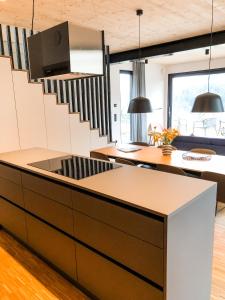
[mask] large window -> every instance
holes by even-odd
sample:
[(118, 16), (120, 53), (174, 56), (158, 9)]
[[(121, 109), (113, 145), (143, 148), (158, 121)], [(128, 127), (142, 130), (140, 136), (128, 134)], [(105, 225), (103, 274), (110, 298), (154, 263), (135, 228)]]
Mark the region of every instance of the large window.
[(127, 112), (129, 104), (131, 97), (132, 77), (132, 72), (130, 71), (120, 71), (120, 85), (121, 105), (121, 118), (120, 122), (121, 126), (121, 136), (120, 138), (122, 143), (126, 143), (130, 141), (130, 116)]
[[(169, 94), (168, 117), (168, 126), (177, 127), (182, 135), (189, 135), (213, 137), (221, 137), (225, 136), (225, 113), (190, 113), (196, 96), (207, 91), (208, 77), (207, 71), (198, 71), (200, 72), (195, 72), (179, 74), (169, 74)], [(210, 80), (210, 91), (219, 94), (223, 101), (225, 108), (225, 69), (219, 69), (215, 70), (212, 70)]]

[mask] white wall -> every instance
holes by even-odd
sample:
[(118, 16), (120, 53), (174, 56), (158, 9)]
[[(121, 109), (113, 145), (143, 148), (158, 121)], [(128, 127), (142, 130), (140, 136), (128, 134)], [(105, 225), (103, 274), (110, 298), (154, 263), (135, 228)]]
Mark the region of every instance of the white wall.
[[(206, 60), (196, 61), (192, 62), (177, 64), (166, 65), (166, 73), (168, 74), (173, 73), (188, 72), (193, 71), (204, 70), (208, 69), (209, 63), (208, 59)], [(211, 68), (221, 68), (225, 67), (225, 58), (219, 58), (215, 59), (212, 59)]]
[(16, 71), (11, 69), (11, 63), (9, 58), (4, 57), (0, 57), (0, 87), (1, 95), (0, 99), (1, 103), (0, 118), (0, 152), (4, 152), (35, 147), (39, 147), (48, 148), (54, 150), (63, 151), (88, 156), (91, 150), (108, 145), (107, 137), (99, 137), (99, 130), (90, 130), (90, 126), (89, 122), (81, 122), (79, 113), (69, 114), (68, 104), (56, 104), (56, 96), (51, 94), (43, 94), (42, 84), (36, 83), (28, 83), (27, 71)]
[(18, 129), (17, 125), (16, 110), (14, 98), (13, 82), (12, 77), (11, 67), (9, 59), (0, 59), (0, 70), (1, 74), (0, 83), (0, 107), (1, 105), (0, 114), (0, 126), (1, 130), (0, 139), (0, 152), (12, 151), (18, 149), (19, 147)]
[(45, 120), (44, 114), (43, 97), (43, 92), (42, 85), (35, 83), (29, 84), (27, 75), (28, 75), (26, 71), (12, 71), (13, 77), (13, 81), (15, 100), (17, 111), (19, 131), (20, 143), (21, 147), (24, 149), (32, 147), (47, 147), (46, 139)]
[(160, 130), (160, 128), (165, 126), (164, 120), (165, 108), (164, 110), (165, 88), (165, 78), (166, 70), (165, 66), (159, 64), (153, 63), (149, 63), (145, 65), (146, 90), (146, 96), (150, 99), (153, 111), (152, 113), (148, 114), (147, 119), (148, 117), (148, 126), (150, 123), (152, 127), (157, 126)]

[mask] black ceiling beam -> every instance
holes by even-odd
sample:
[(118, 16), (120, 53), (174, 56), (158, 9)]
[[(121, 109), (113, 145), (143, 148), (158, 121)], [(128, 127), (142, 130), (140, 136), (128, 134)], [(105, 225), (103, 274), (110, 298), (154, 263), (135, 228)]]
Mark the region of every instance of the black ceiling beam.
[[(141, 58), (145, 58), (154, 56), (170, 54), (173, 53), (188, 50), (205, 47), (209, 46), (210, 42), (210, 34), (211, 33), (197, 36), (174, 41), (155, 45), (150, 46), (141, 48)], [(110, 54), (110, 63), (116, 63), (129, 60), (134, 60), (138, 58), (139, 52), (138, 48), (126, 51), (115, 53)], [(219, 31), (213, 33), (213, 38), (212, 45), (216, 45), (225, 43), (225, 31)]]

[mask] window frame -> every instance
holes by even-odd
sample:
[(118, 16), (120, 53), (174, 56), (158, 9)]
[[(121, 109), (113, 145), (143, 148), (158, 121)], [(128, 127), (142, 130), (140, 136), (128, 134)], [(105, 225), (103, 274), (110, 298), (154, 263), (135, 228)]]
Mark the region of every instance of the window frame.
[[(208, 68), (204, 70), (190, 71), (185, 72), (173, 73), (168, 74), (168, 84), (167, 107), (167, 128), (170, 128), (172, 123), (172, 108), (173, 102), (172, 104), (173, 87), (172, 83), (174, 78), (179, 77), (188, 76), (203, 75), (207, 75), (209, 72)], [(225, 73), (225, 67), (221, 68), (215, 68), (210, 70), (210, 74), (216, 74)]]

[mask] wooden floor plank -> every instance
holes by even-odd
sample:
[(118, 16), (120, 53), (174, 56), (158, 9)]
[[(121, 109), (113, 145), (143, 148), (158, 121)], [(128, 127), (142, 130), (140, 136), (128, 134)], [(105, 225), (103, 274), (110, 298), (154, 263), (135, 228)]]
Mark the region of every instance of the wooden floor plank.
[(58, 299), (67, 300), (85, 300), (89, 299), (69, 282), (25, 248), (3, 230), (0, 230), (0, 300), (54, 300)]
[[(0, 230), (0, 299), (5, 300), (85, 300), (89, 299), (87, 297), (69, 282), (25, 248), (3, 230)], [(216, 217), (213, 266), (212, 294), (210, 300), (225, 300), (225, 209), (221, 210)]]

